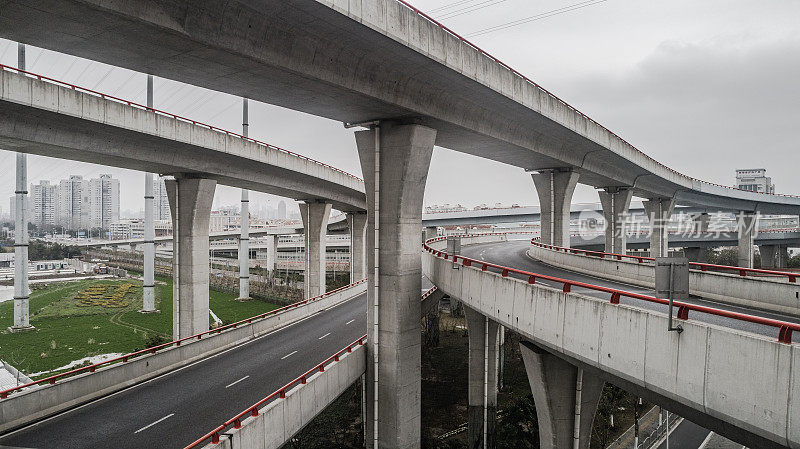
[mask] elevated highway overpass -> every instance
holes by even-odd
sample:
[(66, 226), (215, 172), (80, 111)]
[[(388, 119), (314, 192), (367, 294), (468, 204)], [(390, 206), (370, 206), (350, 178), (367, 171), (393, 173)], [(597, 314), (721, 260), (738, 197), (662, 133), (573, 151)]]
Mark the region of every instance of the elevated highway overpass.
[[(574, 424), (578, 415), (581, 446), (591, 430), (591, 419), (604, 381), (609, 381), (746, 446), (762, 448), (798, 446), (795, 390), (800, 373), (794, 361), (800, 354), (791, 342), (791, 330), (800, 330), (798, 315), (756, 313), (752, 310), (695, 297), (686, 302), (685, 315), (678, 311), (683, 333), (667, 332), (666, 301), (653, 299), (654, 290), (574, 272), (539, 262), (528, 255), (529, 238), (510, 242), (505, 235), (464, 237), (462, 255), (457, 257), (457, 270), (452, 255), (447, 255), (442, 239), (430, 240), (424, 258), (424, 273), (434, 284), (475, 312), (471, 329), (488, 319), (521, 334), (527, 341), (522, 348), (540, 420), (540, 434), (549, 447), (571, 446)], [(583, 384), (582, 408), (575, 405), (575, 380), (579, 374)]]
[[(365, 180), (363, 193), (359, 197), (356, 180), (319, 165), (296, 170), (257, 156), (248, 162), (249, 140), (227, 144), (234, 136), (169, 117), (124, 102), (109, 106), (110, 99), (86, 99), (68, 87), (42, 86), (43, 96), (31, 94), (40, 81), (9, 73), (3, 77), (18, 84), (11, 90), (4, 88), (0, 116), (10, 126), (0, 127), (0, 145), (23, 152), (59, 151), (63, 157), (83, 160), (88, 152), (106, 155), (112, 165), (177, 174), (172, 201), (185, 215), (176, 214), (178, 234), (193, 243), (179, 250), (175, 273), (188, 288), (180, 292), (180, 304), (192, 303), (192, 282), (206, 278), (207, 230), (204, 222), (215, 180), (255, 190), (288, 189), (287, 196), (307, 201), (306, 217), (319, 241), (330, 206), (370, 211), (366, 224), (366, 267), (373, 268), (367, 302), (374, 312), (367, 317), (369, 336), (367, 383), (367, 434), (375, 447), (408, 448), (420, 446), (419, 301), (421, 261), (417, 258), (423, 193), (434, 145), (507, 163), (530, 172), (539, 197), (544, 243), (569, 246), (569, 205), (577, 182), (597, 187), (608, 224), (606, 250), (624, 253), (627, 244), (616, 237), (633, 195), (646, 199), (644, 206), (652, 222), (651, 253), (666, 254), (666, 222), (676, 204), (742, 213), (739, 252), (743, 265), (752, 264), (752, 224), (756, 214), (799, 214), (800, 198), (748, 192), (704, 182), (664, 166), (524, 76), (402, 1), (378, 0), (320, 2), (315, 0), (204, 2), (155, 0), (109, 3), (99, 0), (7, 0), (0, 11), (0, 36), (38, 46), (261, 101), (367, 128), (355, 134)], [(758, 441), (796, 443), (791, 431), (765, 427), (729, 410), (723, 410)], [(287, 187), (265, 185), (253, 168), (254, 164), (283, 174)], [(315, 246), (306, 268), (319, 279), (319, 242), (308, 241)], [(103, 111), (107, 117), (75, 115), (79, 100), (98, 105), (86, 111)], [(513, 325), (491, 310), (478, 308), (483, 321)], [(56, 126), (48, 133), (37, 134), (32, 125), (50, 119)], [(705, 329), (706, 339), (686, 346), (712, 348), (714, 331)], [(589, 364), (581, 347), (568, 347), (576, 356), (572, 362)], [(132, 153), (114, 154), (101, 148), (109, 142)], [(156, 146), (182, 159), (157, 158)], [(318, 181), (329, 176), (343, 180), (322, 187)], [(82, 127), (95, 133), (86, 137), (66, 126)], [(202, 310), (186, 309), (181, 318), (203, 315)], [(721, 385), (721, 390), (740, 392), (740, 384)], [(639, 383), (628, 372), (620, 374), (635, 388)], [(298, 186), (296, 179), (309, 180), (310, 187)], [(158, 134), (160, 124), (165, 122), (166, 136)], [(144, 154), (149, 163), (132, 160)], [(742, 337), (743, 346), (754, 342)], [(204, 160), (190, 160), (199, 153)]]
[(800, 213), (800, 198), (758, 194), (707, 183), (677, 172), (657, 162), (526, 77), (403, 2), (392, 0), (374, 0), (352, 3), (305, 0), (288, 3), (280, 1), (203, 3), (150, 0), (143, 4), (106, 4), (99, 0), (66, 2), (50, 0), (43, 2), (8, 1), (0, 18), (2, 37), (300, 111), (348, 123), (376, 120), (409, 120), (436, 129), (436, 145), (502, 162), (530, 170), (570, 169), (581, 174), (581, 182), (600, 188), (625, 187), (644, 198), (674, 198), (681, 204), (739, 211), (760, 211), (764, 213)]

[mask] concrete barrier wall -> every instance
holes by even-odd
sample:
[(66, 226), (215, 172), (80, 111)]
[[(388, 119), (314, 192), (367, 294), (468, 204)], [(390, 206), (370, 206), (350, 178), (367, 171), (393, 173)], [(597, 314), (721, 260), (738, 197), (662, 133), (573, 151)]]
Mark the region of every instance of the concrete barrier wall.
[(60, 380), (55, 384), (11, 395), (0, 402), (0, 433), (117, 391), (202, 359), (340, 304), (365, 292), (368, 284), (362, 283), (353, 287), (306, 304), (221, 333), (184, 343), (179, 346), (135, 358), (125, 363), (120, 363), (99, 369), (94, 373), (87, 373)]
[[(438, 259), (426, 251), (423, 255), (423, 273), (440, 289), (494, 320), (555, 353), (598, 370), (607, 377), (620, 380), (664, 399), (698, 423), (751, 447), (775, 447), (779, 445), (800, 448), (800, 346), (780, 343), (775, 339), (690, 320), (681, 322), (684, 330), (681, 334), (666, 331), (668, 317), (664, 314), (624, 305), (614, 305), (606, 301), (541, 285), (531, 285), (526, 282), (473, 267), (452, 268), (452, 261)], [(445, 249), (442, 241), (434, 245), (438, 249)]]
[(351, 353), (345, 353), (338, 362), (334, 362), (326, 367), (324, 372), (315, 374), (307, 379), (306, 385), (299, 384), (286, 393), (286, 398), (275, 400), (262, 409), (256, 417), (249, 417), (243, 421), (241, 429), (229, 429), (222, 435), (218, 444), (208, 444), (204, 448), (233, 449), (266, 449), (279, 448), (298, 432), (364, 374), (366, 367), (366, 353), (365, 346), (356, 346)]
[[(743, 277), (736, 274), (690, 270), (690, 292), (694, 295), (725, 304), (796, 316), (800, 316), (800, 283), (791, 283), (786, 279), (755, 277)], [(614, 260), (556, 251), (532, 245), (528, 252), (529, 257), (551, 265), (577, 272), (648, 288), (654, 288), (655, 267), (652, 263), (640, 263), (629, 260)]]

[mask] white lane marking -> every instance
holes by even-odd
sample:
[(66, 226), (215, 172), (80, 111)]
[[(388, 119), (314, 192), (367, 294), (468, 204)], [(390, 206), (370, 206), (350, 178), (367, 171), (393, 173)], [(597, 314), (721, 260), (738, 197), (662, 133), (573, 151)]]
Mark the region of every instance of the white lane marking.
[(30, 429), (51, 421), (59, 417), (88, 407), (92, 404), (99, 402), (104, 401), (122, 394), (128, 391), (151, 383), (176, 374), (190, 367), (208, 362), (230, 352), (268, 337), (276, 335), (313, 318), (317, 317), (323, 313), (348, 304), (352, 300), (360, 297), (365, 294), (362, 293), (335, 305), (330, 308), (302, 318), (299, 320), (268, 332), (264, 334), (218, 353), (214, 354), (181, 367), (169, 372), (157, 376), (105, 396), (90, 401), (77, 407), (60, 412), (48, 417), (23, 426), (0, 436), (0, 440), (2, 440)]
[(152, 423), (145, 426), (134, 432), (134, 434), (137, 434), (161, 422), (175, 415), (176, 414), (172, 413)]
[(240, 379), (235, 381), (232, 383), (226, 386), (225, 388), (228, 388), (250, 377), (251, 376), (247, 375)]
[(281, 356), (281, 360), (283, 360), (289, 357), (298, 352), (297, 350), (294, 351), (282, 357)]
[(330, 333), (326, 333), (326, 334), (318, 338), (318, 340), (322, 340), (323, 339), (330, 335)]
[(354, 322), (356, 320), (352, 319), (354, 320), (351, 320), (345, 323), (347, 325), (348, 325)]

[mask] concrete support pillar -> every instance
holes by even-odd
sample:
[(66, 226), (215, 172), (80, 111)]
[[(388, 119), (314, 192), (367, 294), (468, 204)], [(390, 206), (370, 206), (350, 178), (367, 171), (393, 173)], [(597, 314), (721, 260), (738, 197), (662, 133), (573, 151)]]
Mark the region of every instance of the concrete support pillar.
[(701, 236), (707, 233), (709, 228), (710, 219), (710, 215), (707, 213), (701, 213), (693, 216), (693, 233), (699, 236)]
[[(32, 329), (29, 322), (28, 250), (29, 241), (28, 228), (28, 209), (27, 172), (27, 155), (23, 153), (16, 153), (15, 220), (15, 241), (14, 246), (15, 254), (14, 262), (15, 266), (14, 285), (14, 320), (13, 325), (10, 329), (14, 331), (21, 331)], [(18, 44), (18, 68), (25, 70), (25, 44)]]
[(366, 236), (367, 214), (364, 212), (347, 213), (348, 230), (350, 235), (350, 283), (366, 278), (367, 274), (365, 261), (366, 257)]
[[(143, 302), (142, 313), (155, 312), (155, 286), (154, 281), (155, 259), (155, 247), (154, 240), (155, 236), (154, 217), (154, 178), (152, 173), (145, 173), (145, 190), (144, 201), (145, 213), (143, 252)], [(148, 108), (154, 108), (154, 80), (152, 75), (147, 75), (146, 99)]]
[(490, 320), (485, 316), (469, 308), (464, 308), (469, 337), (468, 394), (468, 432), (467, 447), (471, 449), (492, 449), (496, 447), (496, 417), (498, 382), (498, 361), (499, 327), (497, 323)]
[(738, 218), (737, 224), (738, 240), (738, 267), (752, 268), (754, 255), (754, 240), (756, 232), (757, 220), (757, 214), (750, 212), (741, 212)]
[(29, 238), (28, 234), (27, 167), (27, 155), (22, 153), (16, 153), (15, 221), (14, 264), (15, 268), (14, 281), (14, 320), (11, 331), (20, 331), (31, 328), (29, 321), (29, 297), (28, 274), (28, 252)]
[(318, 296), (326, 292), (326, 258), (327, 226), (331, 208), (330, 204), (322, 202), (307, 202), (299, 205), (304, 228), (305, 250), (305, 274), (304, 285), (306, 298)]
[[(701, 213), (693, 216), (692, 231), (692, 235), (702, 239), (702, 236), (708, 233), (710, 217), (708, 213)], [(684, 247), (684, 253), (690, 262), (707, 263), (707, 248), (703, 247)]]
[(588, 449), (590, 444), (592, 424), (603, 388), (604, 381), (528, 342), (520, 342), (520, 349), (531, 387), (538, 419), (540, 444), (540, 449)]
[(216, 180), (193, 178), (176, 175), (175, 180), (166, 180), (166, 188), (172, 216), (173, 228), (173, 337), (177, 339), (193, 335), (208, 330), (209, 326), (209, 238), (210, 212), (214, 196)]
[(759, 250), (761, 261), (761, 268), (776, 268), (777, 263), (777, 259), (778, 245), (759, 245)]
[(144, 199), (145, 207), (144, 240), (143, 245), (144, 249), (143, 268), (143, 306), (141, 312), (145, 313), (155, 311), (155, 286), (154, 281), (155, 259), (155, 247), (154, 240), (155, 236), (154, 217), (154, 178), (152, 173), (145, 173), (145, 192)]
[(605, 252), (621, 254), (625, 254), (627, 250), (627, 242), (625, 226), (632, 196), (632, 190), (625, 188), (607, 188), (602, 191), (598, 191), (606, 224), (605, 239)]
[(271, 273), (276, 269), (277, 235), (269, 235), (262, 238), (262, 241), (266, 242), (266, 246), (265, 250), (258, 251), (258, 258), (265, 260), (264, 264), (266, 269)]
[(425, 227), (424, 230), (424, 240), (427, 240), (438, 237), (438, 228), (436, 227)]
[(643, 203), (645, 210), (648, 215), (651, 229), (650, 240), (650, 257), (665, 257), (669, 254), (668, 237), (668, 227), (675, 204), (675, 199), (657, 198), (644, 201)]
[(551, 170), (539, 170), (531, 174), (539, 198), (541, 215), (541, 239), (542, 243), (565, 247), (570, 247), (570, 206), (572, 197), (579, 178), (579, 173), (566, 169), (555, 169)]
[(420, 241), (422, 217), (422, 200), (436, 134), (435, 130), (419, 125), (395, 125), (383, 122), (379, 127), (355, 133), (364, 178), (369, 212), (367, 222), (368, 311), (367, 418), (367, 447), (398, 449), (420, 448), (421, 414), (421, 327), (420, 318), (421, 264)]
[(707, 263), (707, 248), (703, 247), (684, 247), (684, 254), (690, 262)]
[[(240, 228), (241, 232), (239, 242), (238, 254), (239, 258), (239, 300), (250, 300), (249, 265), (250, 256), (249, 251), (249, 191), (242, 188), (241, 195)], [(249, 127), (248, 100), (244, 97), (242, 114), (243, 120), (242, 124), (244, 137), (248, 137)]]
[(775, 268), (782, 269), (788, 268), (789, 254), (787, 245), (779, 245), (777, 248), (776, 261)]
[(239, 261), (239, 300), (250, 300), (249, 263), (250, 259), (249, 240), (249, 191), (242, 188), (241, 193), (240, 233), (238, 253)]

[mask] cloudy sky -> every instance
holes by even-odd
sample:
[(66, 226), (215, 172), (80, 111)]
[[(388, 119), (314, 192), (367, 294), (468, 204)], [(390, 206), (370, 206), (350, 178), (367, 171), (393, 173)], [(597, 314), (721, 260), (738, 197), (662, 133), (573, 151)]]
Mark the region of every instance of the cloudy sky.
[[(742, 0), (590, 0), (412, 0), (413, 4), (526, 75), (660, 161), (692, 177), (732, 185), (735, 168), (766, 168), (781, 193), (800, 194), (800, 138), (800, 24), (800, 2), (793, 0), (748, 1)], [(424, 204), (461, 203), (470, 207), (482, 203), (538, 203), (530, 178), (518, 168), (438, 148), (434, 156)], [(264, 104), (250, 102), (251, 136), (361, 175), (352, 133), (339, 123)], [(29, 47), (27, 62), (30, 71), (144, 103), (145, 75), (62, 54)], [(155, 80), (155, 107), (239, 132), (241, 127), (241, 99), (163, 79)], [(56, 180), (75, 174), (91, 177), (110, 172), (122, 182), (122, 209), (141, 210), (144, 175), (138, 172), (29, 155), (29, 181)], [(0, 150), (0, 198), (7, 198), (14, 193), (13, 153)], [(238, 202), (238, 189), (219, 186), (215, 199), (216, 207)], [(16, 65), (16, 44), (0, 39), (0, 64)], [(598, 196), (590, 187), (582, 186), (576, 191), (575, 202), (595, 202)], [(251, 201), (277, 206), (278, 197), (253, 193)], [(466, 182), (474, 179), (503, 180), (479, 186)], [(0, 200), (0, 211), (8, 213), (8, 200)]]

